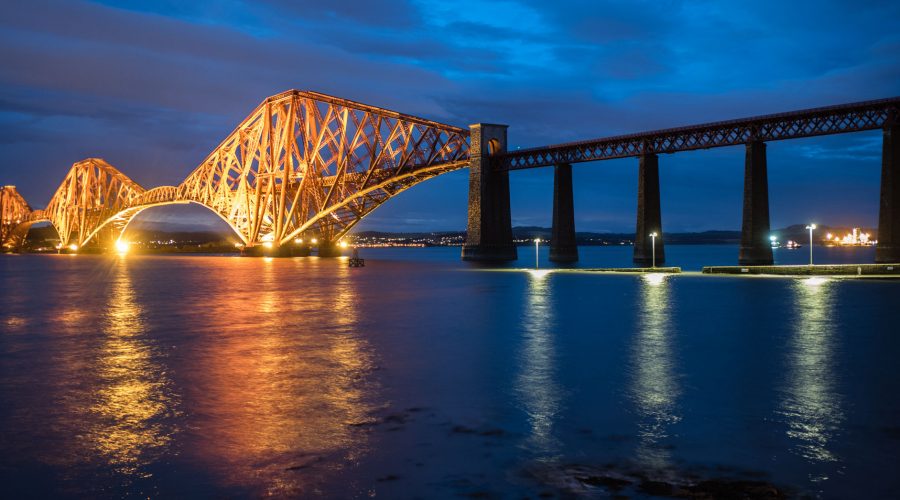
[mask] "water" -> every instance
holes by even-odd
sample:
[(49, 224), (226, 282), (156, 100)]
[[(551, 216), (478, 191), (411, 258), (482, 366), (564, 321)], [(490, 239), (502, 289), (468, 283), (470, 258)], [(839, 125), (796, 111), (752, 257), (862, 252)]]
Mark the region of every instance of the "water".
[[(522, 247), (519, 263), (502, 270), (480, 269), (459, 261), (459, 248), (362, 250), (368, 267), (350, 270), (342, 259), (267, 259), (190, 256), (0, 256), (0, 481), (5, 497), (287, 496), (421, 498), (468, 496), (607, 496), (614, 487), (639, 498), (642, 480), (684, 484), (715, 478), (764, 481), (792, 494), (828, 498), (889, 497), (900, 488), (895, 469), (900, 453), (900, 344), (894, 312), (900, 298), (900, 281), (698, 276), (640, 276), (534, 272), (515, 268), (533, 265), (533, 248)], [(668, 263), (694, 270), (705, 264), (734, 264), (736, 246), (667, 246)], [(581, 248), (584, 267), (629, 265), (630, 248)], [(871, 249), (817, 249), (817, 260), (871, 262)], [(804, 263), (808, 252), (776, 252), (778, 261)]]

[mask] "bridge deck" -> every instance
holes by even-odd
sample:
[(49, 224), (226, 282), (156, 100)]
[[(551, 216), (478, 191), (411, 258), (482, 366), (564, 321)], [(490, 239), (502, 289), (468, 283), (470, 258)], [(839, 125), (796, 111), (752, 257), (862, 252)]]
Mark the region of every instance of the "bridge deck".
[(890, 120), (896, 120), (900, 114), (900, 97), (891, 98), (796, 111), (645, 132), (513, 151), (497, 157), (494, 164), (498, 170), (515, 170), (549, 166), (564, 163), (575, 163), (638, 156), (645, 154), (671, 153), (744, 144), (755, 141), (770, 141), (801, 138), (878, 129)]

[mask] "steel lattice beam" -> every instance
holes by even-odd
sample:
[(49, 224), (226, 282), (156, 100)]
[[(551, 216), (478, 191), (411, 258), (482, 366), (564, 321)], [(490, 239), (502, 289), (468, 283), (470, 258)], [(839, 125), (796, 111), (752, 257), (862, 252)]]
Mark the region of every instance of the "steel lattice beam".
[(725, 121), (661, 130), (534, 148), (522, 149), (497, 156), (494, 160), (495, 168), (502, 170), (515, 170), (549, 166), (561, 164), (594, 161), (639, 156), (643, 154), (660, 154), (745, 144), (754, 141), (764, 142), (879, 129), (889, 120), (900, 115), (900, 97)]

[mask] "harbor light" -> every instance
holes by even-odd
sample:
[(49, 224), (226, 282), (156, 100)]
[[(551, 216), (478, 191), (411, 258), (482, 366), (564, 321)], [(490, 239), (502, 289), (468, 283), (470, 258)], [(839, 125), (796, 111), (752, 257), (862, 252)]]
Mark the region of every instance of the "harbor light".
[(812, 266), (813, 264), (813, 232), (817, 227), (818, 226), (814, 223), (811, 224), (806, 226), (807, 227), (805, 228), (809, 230), (810, 238), (810, 260), (809, 265)]
[(295, 244), (299, 244), (298, 245), (303, 243), (303, 239), (301, 238), (295, 238), (294, 241)]
[(70, 251), (75, 252), (77, 251), (79, 247), (78, 246), (77, 244), (70, 244), (68, 247)]
[(317, 238), (312, 238), (311, 243), (315, 245), (315, 244), (319, 243), (318, 242)]
[(348, 246), (347, 242), (345, 241), (340, 241), (339, 244), (340, 247), (343, 248), (347, 248)]
[(536, 238), (534, 239), (535, 247), (535, 261), (536, 263), (535, 268), (538, 269), (539, 267), (539, 248), (540, 238)]
[(269, 241), (265, 241), (264, 243), (263, 241), (263, 247), (267, 248), (265, 249), (269, 249), (273, 248), (273, 242)]
[(658, 235), (657, 232), (651, 232), (649, 236), (651, 237), (652, 249), (652, 268), (655, 268), (655, 240)]
[(126, 254), (129, 250), (130, 245), (127, 241), (117, 240), (115, 244), (115, 246), (116, 252), (122, 255)]

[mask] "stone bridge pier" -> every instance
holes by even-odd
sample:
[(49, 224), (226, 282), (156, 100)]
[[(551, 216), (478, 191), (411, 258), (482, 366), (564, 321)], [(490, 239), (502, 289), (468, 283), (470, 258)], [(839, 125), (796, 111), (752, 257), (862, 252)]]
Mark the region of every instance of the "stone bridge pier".
[[(642, 154), (639, 158), (638, 191), (636, 232), (634, 244), (633, 259), (635, 264), (649, 266), (654, 262), (653, 251), (655, 247), (655, 262), (657, 266), (665, 263), (665, 253), (661, 217), (659, 171), (658, 156), (654, 154)], [(656, 232), (655, 244), (650, 234)]]
[(570, 163), (554, 165), (554, 181), (553, 216), (549, 260), (560, 263), (571, 263), (578, 261), (578, 254), (575, 230), (574, 215), (574, 205), (572, 179), (572, 167)]
[(875, 263), (900, 263), (900, 117), (895, 113), (885, 124), (883, 130), (883, 145), (878, 234)]
[(767, 178), (766, 143), (758, 141), (746, 143), (744, 190), (741, 243), (739, 253), (739, 265), (770, 265), (774, 263), (771, 243), (769, 239), (770, 227)]
[(507, 125), (475, 124), (470, 126), (470, 156), (467, 236), (462, 251), (462, 260), (490, 262), (503, 262), (517, 259), (517, 250), (512, 237), (509, 182), (509, 172), (505, 170), (494, 170), (490, 157), (507, 152)]

